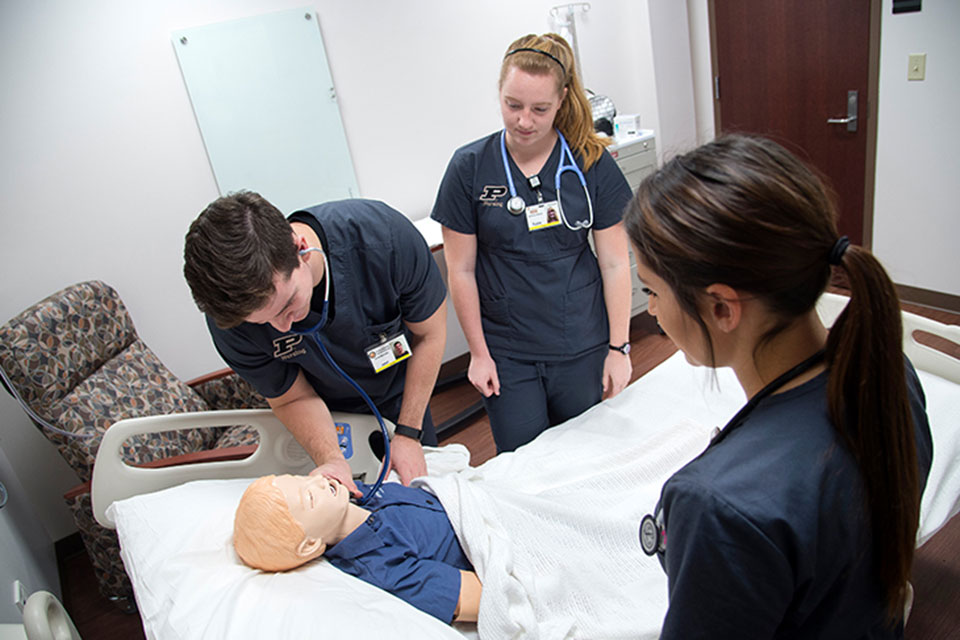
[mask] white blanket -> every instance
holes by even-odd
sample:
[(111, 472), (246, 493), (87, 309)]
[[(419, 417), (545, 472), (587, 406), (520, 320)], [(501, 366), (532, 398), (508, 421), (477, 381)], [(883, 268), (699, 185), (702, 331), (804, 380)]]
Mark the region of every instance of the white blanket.
[[(655, 508), (661, 485), (673, 471), (704, 449), (711, 428), (724, 425), (745, 400), (730, 370), (717, 370), (717, 389), (708, 370), (689, 367), (679, 352), (617, 397), (548, 432), (515, 453), (499, 455), (479, 467), (468, 468), (466, 450), (456, 444), (426, 453), (431, 477), (420, 481), (439, 496), (484, 585), (478, 628), (480, 638), (586, 638), (657, 637), (666, 606), (666, 580), (657, 560), (643, 555), (638, 538), (639, 520)], [(470, 626), (444, 624), (387, 593), (339, 571), (322, 560), (283, 574), (262, 574), (241, 565), (230, 544), (233, 510), (249, 480), (199, 481), (117, 502), (110, 507), (117, 523), (124, 562), (132, 579), (147, 638), (159, 640), (288, 637), (431, 639), (473, 637)], [(923, 499), (918, 544), (932, 536), (960, 507), (960, 399), (957, 384), (921, 372), (934, 434), (934, 463)]]
[[(545, 434), (513, 454), (503, 454), (474, 469), (452, 475), (424, 478), (420, 483), (439, 496), (483, 585), (478, 631), (481, 638), (525, 638), (532, 639), (657, 637), (667, 604), (666, 579), (657, 559), (643, 554), (637, 531), (642, 516), (654, 510), (664, 480), (707, 446), (710, 430), (738, 408), (741, 399), (735, 395), (732, 400), (698, 398), (712, 409), (699, 411), (700, 424), (678, 417), (689, 412), (689, 402), (692, 396), (713, 396), (704, 378), (679, 359), (660, 365), (672, 370), (663, 374), (690, 377), (691, 386), (673, 384), (654, 390), (659, 396), (646, 416), (643, 401), (613, 399)], [(729, 394), (731, 380), (723, 384)]]

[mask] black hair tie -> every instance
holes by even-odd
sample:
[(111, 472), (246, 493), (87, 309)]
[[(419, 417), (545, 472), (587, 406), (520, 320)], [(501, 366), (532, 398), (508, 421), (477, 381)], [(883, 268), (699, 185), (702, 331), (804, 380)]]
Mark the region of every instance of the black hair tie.
[(845, 235), (838, 238), (832, 248), (829, 255), (829, 264), (834, 265), (841, 265), (844, 254), (850, 245), (850, 239)]

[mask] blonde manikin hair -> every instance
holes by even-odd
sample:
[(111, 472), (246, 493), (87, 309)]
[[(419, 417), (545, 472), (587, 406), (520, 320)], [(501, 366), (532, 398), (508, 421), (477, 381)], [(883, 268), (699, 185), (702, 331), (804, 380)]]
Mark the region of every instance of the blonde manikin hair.
[[(566, 138), (571, 149), (582, 157), (584, 171), (588, 170), (600, 157), (605, 147), (613, 142), (609, 137), (599, 135), (594, 131), (592, 111), (586, 94), (576, 70), (576, 62), (571, 47), (563, 37), (554, 33), (547, 33), (540, 36), (531, 33), (515, 40), (507, 49), (502, 63), (498, 86), (502, 85), (509, 69), (513, 67), (534, 75), (552, 74), (557, 80), (558, 92), (566, 87), (568, 91), (556, 115), (554, 124)], [(536, 49), (550, 55), (531, 51), (513, 51), (527, 48)]]
[(297, 552), (306, 537), (304, 529), (292, 516), (283, 493), (274, 484), (275, 475), (268, 475), (255, 480), (244, 493), (235, 513), (233, 545), (241, 560), (250, 567), (266, 571), (285, 571), (301, 565), (321, 555), (327, 546), (323, 544), (312, 555), (304, 556)]

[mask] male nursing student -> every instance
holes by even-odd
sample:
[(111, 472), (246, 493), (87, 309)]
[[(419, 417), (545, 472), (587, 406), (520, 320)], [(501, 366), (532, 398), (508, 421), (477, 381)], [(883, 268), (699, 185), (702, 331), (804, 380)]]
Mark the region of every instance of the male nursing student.
[(359, 393), (330, 366), (313, 336), (317, 333), (334, 361), (366, 391), (383, 416), (397, 425), (389, 462), (404, 484), (427, 473), (421, 444), (436, 445), (436, 435), (428, 404), (442, 358), (446, 334), (445, 286), (424, 238), (407, 218), (382, 202), (358, 199), (324, 203), (284, 216), (259, 194), (241, 191), (218, 199), (209, 205), (192, 224), (185, 238), (184, 274), (198, 307), (204, 312), (216, 348), (227, 363), (265, 397), (274, 413), (319, 466), (314, 472), (336, 479), (359, 496), (348, 465), (341, 451), (330, 411), (371, 412)]

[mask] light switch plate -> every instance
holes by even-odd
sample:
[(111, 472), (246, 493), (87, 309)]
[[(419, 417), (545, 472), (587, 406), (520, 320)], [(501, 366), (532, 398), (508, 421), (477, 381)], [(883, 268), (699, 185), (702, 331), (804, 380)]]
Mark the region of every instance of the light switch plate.
[(908, 80), (913, 81), (922, 81), (925, 77), (925, 73), (926, 53), (918, 53), (916, 54), (909, 54), (908, 61)]

